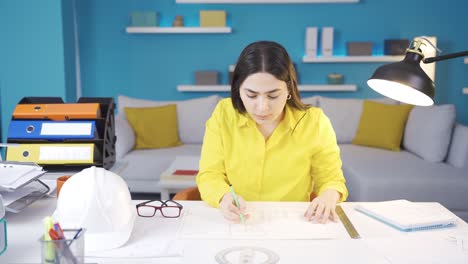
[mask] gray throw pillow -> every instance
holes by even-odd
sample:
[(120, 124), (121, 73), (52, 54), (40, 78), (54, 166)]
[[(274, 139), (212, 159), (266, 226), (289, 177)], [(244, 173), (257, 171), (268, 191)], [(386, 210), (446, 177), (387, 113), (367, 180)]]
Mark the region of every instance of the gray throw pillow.
[(448, 155), (447, 162), (448, 163), (455, 167), (462, 168), (468, 168), (468, 126), (464, 126), (459, 124), (457, 124), (454, 130), (450, 147)]
[(318, 107), (319, 102), (319, 98), (321, 97), (318, 96), (314, 96), (312, 97), (302, 98), (301, 101), (305, 104), (315, 107)]
[(445, 160), (450, 142), (453, 129), (455, 122), (455, 109), (454, 105), (440, 105), (436, 106), (426, 106), (428, 107), (415, 106), (411, 111), (409, 115), (405, 129), (403, 141), (403, 147), (407, 150), (430, 162), (440, 162)]
[[(351, 143), (355, 136), (358, 128), (363, 107), (363, 99), (348, 99), (319, 97), (318, 103), (320, 108), (324, 111), (325, 115), (330, 119), (337, 138), (337, 142), (341, 144), (346, 143)], [(370, 100), (387, 104), (398, 104), (395, 100), (384, 98), (370, 99)]]
[(135, 144), (135, 136), (134, 132), (132, 128), (126, 119), (120, 114), (115, 115), (115, 134), (117, 139), (115, 145), (116, 155), (117, 159), (121, 159), (127, 153), (132, 150)]

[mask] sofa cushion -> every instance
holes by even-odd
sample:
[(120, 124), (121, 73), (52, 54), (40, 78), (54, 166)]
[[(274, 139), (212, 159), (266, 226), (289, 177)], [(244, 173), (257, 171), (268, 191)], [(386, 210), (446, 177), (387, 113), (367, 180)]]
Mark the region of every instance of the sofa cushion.
[(353, 144), (369, 146), (383, 148), (396, 151), (399, 151), (406, 121), (412, 106), (408, 105), (390, 105), (368, 101), (364, 101), (363, 109), (356, 136), (352, 142)]
[(312, 97), (302, 98), (301, 100), (304, 104), (316, 107), (318, 107), (319, 103), (319, 100), (320, 96), (314, 96)]
[(349, 192), (348, 201), (381, 201), (397, 199), (405, 199), (417, 202), (439, 202), (451, 210), (468, 210), (468, 194), (467, 190), (468, 184), (466, 169), (459, 169), (445, 163), (436, 163), (425, 161), (414, 154), (404, 150), (397, 152), (376, 148), (344, 144), (340, 144), (341, 156), (343, 163), (343, 170)]
[(119, 175), (123, 177), (126, 180), (137, 180), (154, 181), (159, 182), (160, 175), (167, 169), (168, 169), (177, 156), (184, 156), (201, 155), (201, 144), (186, 144), (175, 147), (156, 149), (151, 149), (133, 150), (123, 157), (119, 162), (126, 165), (123, 170), (121, 170)]
[(203, 140), (205, 127), (205, 123), (211, 115), (214, 109), (221, 97), (216, 95), (194, 99), (177, 101), (159, 101), (140, 99), (119, 95), (118, 98), (118, 109), (119, 113), (123, 113), (123, 108), (128, 107), (149, 107), (160, 106), (170, 104), (177, 104), (178, 127), (180, 140), (185, 144), (200, 144)]
[(448, 155), (447, 162), (448, 163), (458, 168), (468, 168), (468, 126), (464, 126), (460, 124), (456, 124), (453, 134), (451, 144)]
[(116, 142), (115, 147), (117, 160), (121, 159), (125, 154), (132, 150), (135, 144), (135, 135), (133, 130), (127, 120), (120, 114), (115, 115), (115, 128)]
[[(310, 100), (311, 104), (312, 104), (314, 99), (317, 100), (316, 104), (320, 107), (330, 120), (335, 131), (338, 143), (350, 143), (355, 136), (359, 123), (362, 111), (363, 99), (356, 99), (330, 98), (318, 96), (304, 99), (301, 101)], [(370, 99), (370, 100), (387, 104), (398, 104), (395, 100), (384, 98)]]
[(136, 140), (135, 149), (167, 148), (177, 146), (181, 144), (178, 133), (177, 113), (175, 103), (163, 106), (155, 107), (136, 108), (126, 107), (124, 110), (128, 120), (134, 131), (136, 136)]
[(437, 106), (427, 106), (425, 107), (417, 106), (412, 109), (409, 115), (404, 133), (403, 146), (406, 150), (410, 151), (424, 159), (431, 162), (440, 162), (445, 160), (450, 142), (455, 121), (455, 109), (454, 105), (441, 105)]

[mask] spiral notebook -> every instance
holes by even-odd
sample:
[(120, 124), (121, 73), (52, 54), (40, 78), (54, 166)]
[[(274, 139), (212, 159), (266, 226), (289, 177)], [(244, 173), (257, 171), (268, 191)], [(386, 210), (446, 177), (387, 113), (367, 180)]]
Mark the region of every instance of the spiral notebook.
[(391, 201), (369, 203), (362, 203), (356, 206), (355, 209), (356, 210), (395, 228), (399, 230), (407, 232), (449, 227), (456, 225), (457, 218), (454, 214), (440, 204), (432, 202), (430, 203), (415, 203), (405, 200), (393, 200)]

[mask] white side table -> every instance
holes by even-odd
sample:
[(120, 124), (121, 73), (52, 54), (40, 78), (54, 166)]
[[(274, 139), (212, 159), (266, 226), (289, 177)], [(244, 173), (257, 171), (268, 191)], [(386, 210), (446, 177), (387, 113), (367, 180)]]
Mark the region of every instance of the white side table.
[(160, 181), (159, 183), (161, 195), (161, 200), (166, 200), (170, 199), (169, 193), (175, 193), (180, 190), (187, 188), (196, 186), (196, 175), (190, 176), (172, 175), (177, 170), (198, 170), (199, 156), (177, 156), (170, 166), (160, 176)]

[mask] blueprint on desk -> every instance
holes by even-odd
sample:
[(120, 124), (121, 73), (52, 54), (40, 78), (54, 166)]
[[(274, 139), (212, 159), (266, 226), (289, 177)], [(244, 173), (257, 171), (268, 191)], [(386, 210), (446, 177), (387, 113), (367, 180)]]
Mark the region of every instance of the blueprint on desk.
[(183, 219), (177, 236), (182, 239), (275, 239), (279, 240), (286, 239), (327, 239), (348, 238), (347, 232), (341, 223), (330, 222), (323, 224), (306, 221), (303, 215), (307, 208), (308, 203), (288, 203), (287, 207), (282, 207), (275, 203), (270, 204), (266, 203), (262, 204), (252, 204), (248, 205), (247, 210), (249, 217), (245, 224), (231, 223), (224, 219), (219, 209), (206, 207), (198, 208), (187, 208), (183, 213)]

